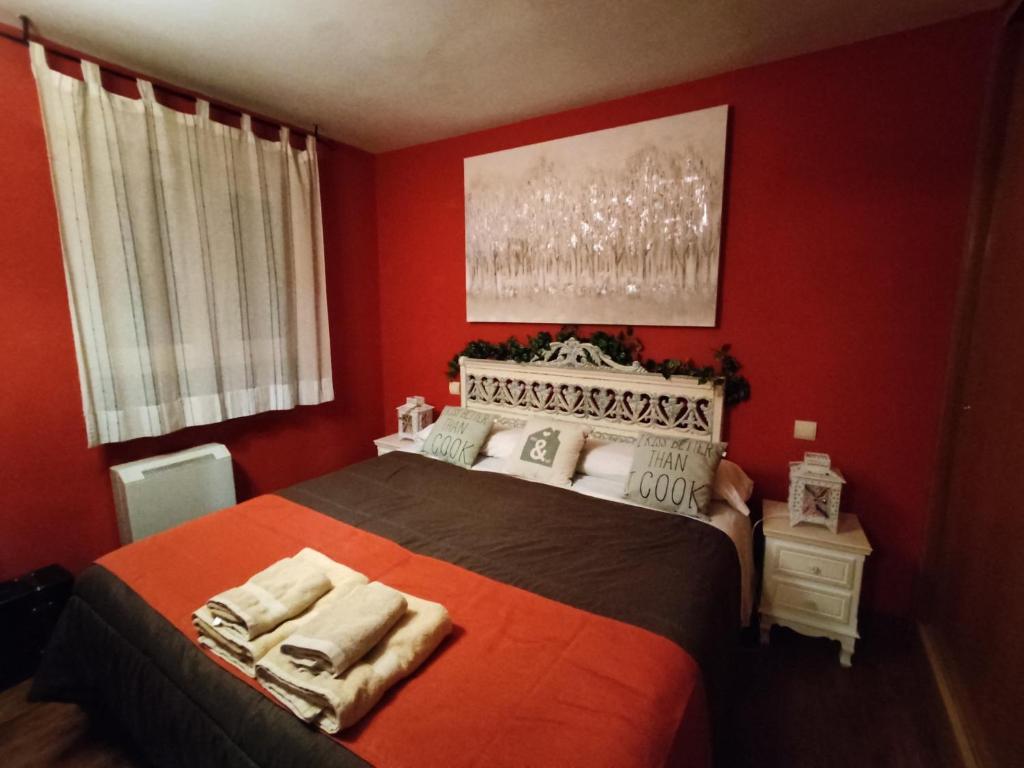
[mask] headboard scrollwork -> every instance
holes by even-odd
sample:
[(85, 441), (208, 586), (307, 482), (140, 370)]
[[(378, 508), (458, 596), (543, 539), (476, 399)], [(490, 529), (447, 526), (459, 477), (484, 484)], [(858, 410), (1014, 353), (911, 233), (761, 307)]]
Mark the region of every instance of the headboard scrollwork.
[(665, 377), (647, 372), (637, 363), (622, 365), (611, 360), (595, 346), (572, 339), (553, 343), (541, 359), (528, 363), (460, 358), (462, 406), (495, 414), (501, 422), (515, 422), (537, 415), (592, 426), (596, 434), (609, 439), (632, 439), (640, 430), (663, 431), (669, 434), (707, 440), (721, 441), (724, 395), (721, 383), (682, 376)]

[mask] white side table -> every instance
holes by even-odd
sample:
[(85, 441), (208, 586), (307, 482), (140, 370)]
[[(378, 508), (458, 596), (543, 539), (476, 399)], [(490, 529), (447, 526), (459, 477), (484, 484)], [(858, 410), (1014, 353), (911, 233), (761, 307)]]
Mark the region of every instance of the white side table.
[(838, 530), (835, 535), (823, 526), (804, 524), (790, 527), (787, 504), (767, 499), (764, 503), (764, 532), (766, 540), (762, 592), (760, 604), (760, 635), (762, 644), (768, 643), (771, 626), (777, 623), (809, 636), (830, 637), (840, 642), (839, 662), (844, 667), (850, 667), (858, 634), (857, 624), (864, 560), (873, 550), (855, 515), (841, 513)]
[(389, 435), (378, 438), (374, 440), (378, 456), (413, 445), (415, 441), (407, 439), (401, 439), (397, 432)]

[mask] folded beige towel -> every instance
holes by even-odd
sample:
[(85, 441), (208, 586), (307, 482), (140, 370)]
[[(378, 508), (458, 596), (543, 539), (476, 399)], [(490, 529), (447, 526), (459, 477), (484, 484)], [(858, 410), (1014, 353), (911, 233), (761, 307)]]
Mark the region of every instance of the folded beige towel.
[(301, 622), (315, 611), (317, 604), (313, 605), (307, 612), (294, 619), (284, 622), (274, 629), (253, 640), (233, 640), (221, 634), (218, 627), (213, 624), (214, 618), (205, 604), (193, 614), (193, 624), (199, 633), (198, 641), (200, 645), (231, 664), (248, 676), (255, 677), (255, 663), (260, 659), (272, 648), (286, 638)]
[(243, 584), (216, 595), (206, 603), (213, 616), (221, 621), (217, 626), (225, 636), (235, 641), (244, 639), (251, 640), (273, 629), (280, 624), (305, 610), (331, 588), (329, 580), (320, 569), (298, 557), (289, 557), (276, 562), (253, 576)]
[(378, 582), (355, 588), (343, 595), (329, 595), (321, 601), (329, 603), (317, 615), (304, 622), (281, 644), (281, 652), (295, 664), (319, 672), (341, 673), (361, 658), (382, 639), (387, 632), (405, 613), (408, 604), (402, 593)]
[[(255, 664), (272, 648), (284, 640), (306, 621), (315, 617), (322, 609), (326, 598), (322, 598), (302, 613), (254, 639), (249, 640), (230, 631), (225, 632), (225, 623), (216, 617), (205, 603), (193, 613), (193, 623), (199, 634), (200, 645), (231, 664), (250, 677), (255, 677)], [(306, 548), (292, 558), (319, 569), (328, 579), (331, 590), (327, 596), (342, 595), (367, 583), (367, 578), (360, 573), (336, 562), (314, 550)]]
[(415, 671), (434, 651), (451, 629), (450, 618), (444, 606), (404, 594), (408, 607), (404, 615), (370, 653), (339, 676), (295, 665), (283, 654), (280, 645), (274, 648), (256, 664), (256, 679), (273, 695), (301, 719), (317, 724), (323, 731), (333, 734), (356, 723), (380, 700), (389, 688)]

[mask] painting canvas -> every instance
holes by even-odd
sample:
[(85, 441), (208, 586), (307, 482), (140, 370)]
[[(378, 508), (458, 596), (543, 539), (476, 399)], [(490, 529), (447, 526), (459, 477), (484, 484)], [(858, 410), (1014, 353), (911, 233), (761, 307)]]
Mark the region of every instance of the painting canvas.
[(716, 317), (722, 203), (728, 106), (706, 109), (465, 159), (465, 197), (467, 320), (486, 321), (695, 326), (714, 326)]

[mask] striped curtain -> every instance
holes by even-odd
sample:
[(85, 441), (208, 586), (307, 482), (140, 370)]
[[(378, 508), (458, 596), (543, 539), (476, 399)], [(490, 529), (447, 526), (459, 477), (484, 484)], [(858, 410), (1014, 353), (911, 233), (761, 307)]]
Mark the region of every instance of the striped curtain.
[(292, 148), (286, 128), (275, 143), (255, 136), (246, 115), (239, 130), (210, 120), (208, 103), (200, 100), (193, 116), (157, 104), (151, 83), (139, 79), (140, 99), (129, 99), (104, 90), (97, 65), (82, 61), (83, 81), (49, 69), (43, 47), (31, 44), (31, 59), (40, 98), (58, 214), (89, 446), (167, 433), (181, 428), (333, 399), (325, 293), (323, 241), (315, 140), (309, 137), (303, 150)]

